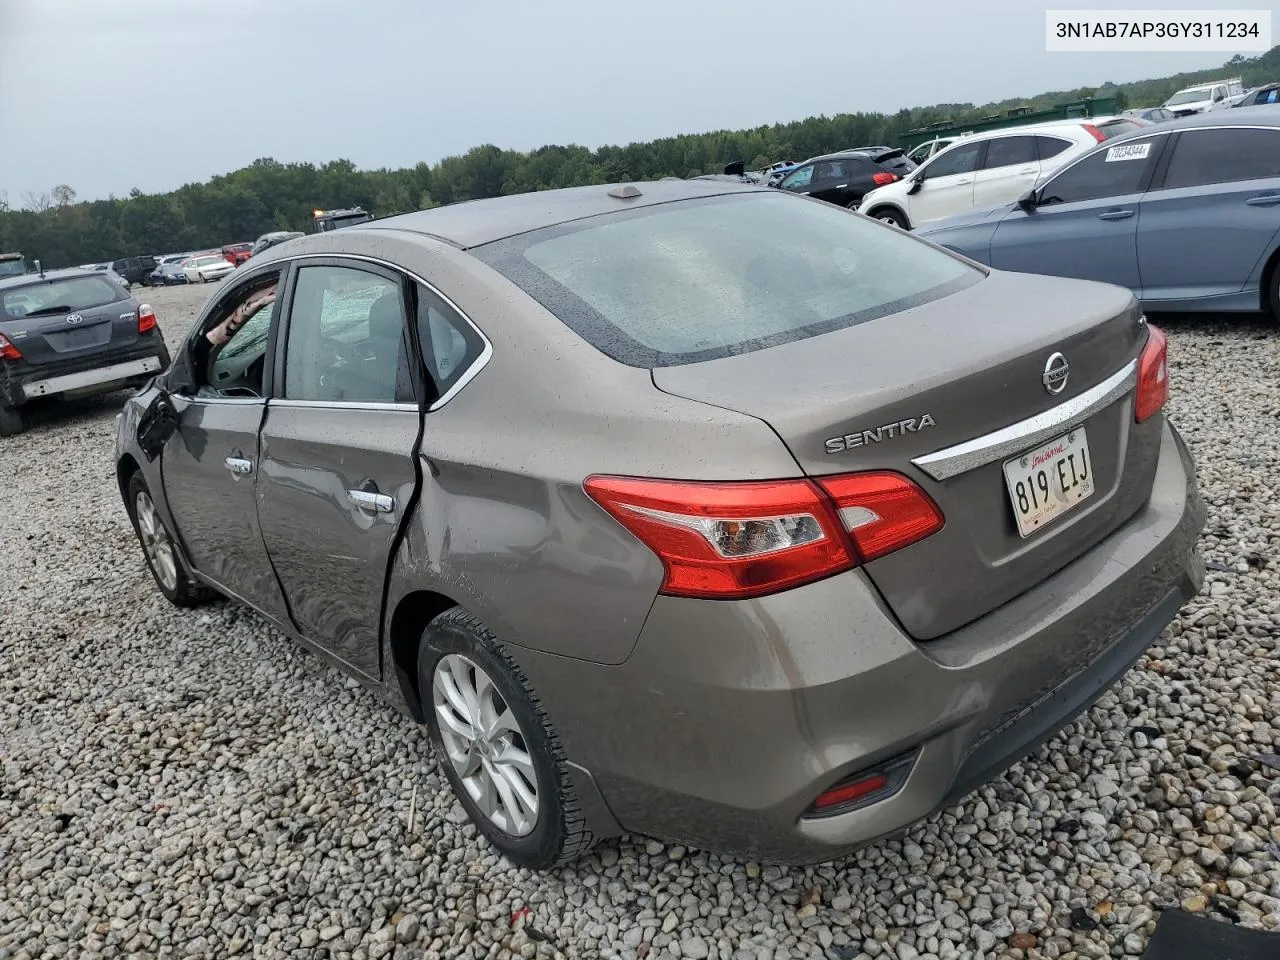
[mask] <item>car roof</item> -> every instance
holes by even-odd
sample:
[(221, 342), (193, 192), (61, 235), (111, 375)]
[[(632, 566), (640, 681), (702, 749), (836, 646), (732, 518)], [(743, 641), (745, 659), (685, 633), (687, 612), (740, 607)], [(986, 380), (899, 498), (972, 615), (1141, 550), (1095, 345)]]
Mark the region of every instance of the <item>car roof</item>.
[(1109, 145), (1157, 134), (1163, 135), (1183, 129), (1207, 127), (1263, 126), (1280, 128), (1280, 104), (1249, 105), (1229, 111), (1217, 111), (1172, 119), (1159, 124), (1116, 136), (1104, 142)]
[[(421, 233), (465, 249), (548, 227), (601, 215), (673, 202), (745, 192), (774, 193), (768, 187), (750, 184), (739, 184), (717, 179), (693, 179), (636, 182), (629, 184), (609, 184), (541, 191), (463, 202), (368, 222), (343, 229), (364, 231), (393, 230)], [(621, 198), (614, 193), (630, 193), (630, 188), (637, 190), (639, 195)]]
[(42, 274), (34, 273), (28, 273), (0, 279), (0, 291), (11, 289), (38, 282), (72, 277), (95, 276), (99, 272), (76, 267), (47, 270)]

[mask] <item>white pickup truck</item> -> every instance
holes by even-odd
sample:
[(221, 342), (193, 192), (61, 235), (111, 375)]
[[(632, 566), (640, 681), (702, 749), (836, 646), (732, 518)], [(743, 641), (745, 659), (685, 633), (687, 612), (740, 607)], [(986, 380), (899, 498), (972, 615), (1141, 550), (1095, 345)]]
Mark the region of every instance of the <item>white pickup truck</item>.
[(1164, 103), (1163, 107), (1173, 112), (1177, 117), (1227, 108), (1231, 105), (1231, 99), (1243, 94), (1242, 78), (1238, 77), (1196, 85), (1179, 91)]

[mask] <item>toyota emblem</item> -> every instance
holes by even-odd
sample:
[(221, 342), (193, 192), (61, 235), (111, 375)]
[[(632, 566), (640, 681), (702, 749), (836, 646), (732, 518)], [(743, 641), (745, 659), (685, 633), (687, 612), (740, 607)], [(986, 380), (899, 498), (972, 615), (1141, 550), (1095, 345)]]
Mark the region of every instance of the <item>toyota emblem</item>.
[(66, 317), (66, 322), (70, 324), (78, 324), (82, 322), (83, 317), (79, 314), (72, 313)]
[(1065, 389), (1069, 375), (1069, 363), (1061, 352), (1054, 352), (1046, 362), (1042, 378), (1042, 383), (1046, 391), (1053, 396), (1059, 394)]

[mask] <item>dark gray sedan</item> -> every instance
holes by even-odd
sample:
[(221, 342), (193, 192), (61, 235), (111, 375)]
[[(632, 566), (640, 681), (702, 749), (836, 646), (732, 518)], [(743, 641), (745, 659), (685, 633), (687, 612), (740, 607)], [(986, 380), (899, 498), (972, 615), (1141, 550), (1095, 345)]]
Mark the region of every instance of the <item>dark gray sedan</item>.
[(16, 434), (23, 429), (22, 407), (37, 398), (86, 396), (139, 385), (170, 365), (170, 359), (153, 309), (130, 295), (111, 273), (72, 269), (29, 274), (0, 280), (0, 436)]
[(1280, 106), (1261, 106), (1181, 118), (1109, 140), (1055, 174), (1019, 202), (975, 211), (928, 225), (916, 234), (999, 269), (1102, 281), (1127, 287), (1152, 311), (1254, 311), (1268, 309), (1280, 319)]
[(1169, 388), (1164, 335), (1146, 323), (1131, 293), (1113, 286), (991, 272), (896, 229), (829, 204), (718, 179), (577, 188), (459, 204), (297, 239), (254, 257), (215, 293), (169, 372), (127, 404), (116, 435), (119, 488), (160, 591), (179, 606), (230, 596), (426, 724), (460, 804), (497, 849), (520, 864), (546, 868), (625, 830), (770, 860), (823, 860), (900, 830), (1000, 773), (1090, 704), (1153, 642), (1203, 580), (1196, 544), (1203, 518), (1190, 454), (1162, 412)]

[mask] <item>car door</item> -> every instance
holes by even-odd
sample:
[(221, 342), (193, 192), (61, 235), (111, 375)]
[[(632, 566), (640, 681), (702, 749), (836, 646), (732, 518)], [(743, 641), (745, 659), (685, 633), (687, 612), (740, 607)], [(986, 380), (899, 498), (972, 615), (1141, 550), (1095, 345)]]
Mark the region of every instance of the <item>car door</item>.
[(807, 190), (808, 195), (827, 202), (843, 205), (849, 186), (849, 163), (843, 158), (818, 161), (813, 164), (814, 173)]
[(281, 269), (258, 270), (231, 289), (206, 311), (184, 350), (184, 360), (192, 369), (194, 392), (172, 394), (178, 424), (162, 450), (161, 467), (165, 497), (179, 537), (194, 568), (228, 592), (287, 625), (288, 611), (263, 543), (256, 506), (254, 478), (259, 457), (259, 430), (264, 416), (277, 311), (274, 304), (251, 316), (224, 347), (207, 350), (198, 344), (202, 337), (257, 291), (281, 280)]
[(1228, 295), (1242, 290), (1275, 245), (1280, 225), (1280, 129), (1238, 127), (1181, 130), (1170, 145), (1171, 153), (1151, 190), (1141, 200), (1137, 235), (1139, 264), (1145, 299), (1166, 300)]
[(1035, 186), (1040, 170), (1040, 165), (1035, 136), (1023, 134), (996, 137), (989, 140), (981, 168), (974, 174), (973, 206), (979, 208), (1010, 202)]
[(1117, 284), (1137, 291), (1141, 289), (1136, 240), (1139, 203), (1166, 137), (1155, 135), (1113, 146), (1101, 146), (1059, 171), (1037, 190), (1037, 203), (1028, 210), (1016, 208), (1002, 220), (993, 233), (990, 264), (997, 269), (1080, 278)]
[(908, 215), (912, 224), (918, 226), (972, 209), (975, 173), (980, 166), (986, 141), (973, 142), (960, 142), (937, 154), (912, 175), (914, 192), (908, 195)]
[(257, 495), (264, 544), (286, 594), (295, 625), (302, 635), (362, 673), (376, 678), (380, 667), (378, 643), (385, 577), (394, 542), (417, 487), (416, 451), (422, 422), (413, 372), (417, 368), (407, 322), (413, 295), (406, 278), (380, 266), (340, 257), (308, 259), (296, 268), (283, 336), (284, 352), (275, 365), (279, 377), (262, 426)]

